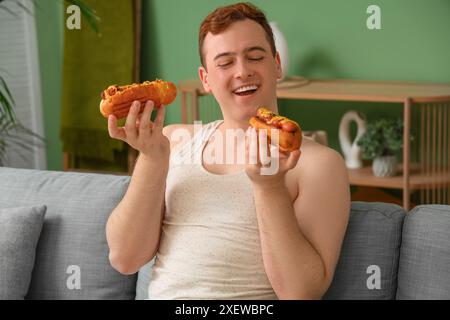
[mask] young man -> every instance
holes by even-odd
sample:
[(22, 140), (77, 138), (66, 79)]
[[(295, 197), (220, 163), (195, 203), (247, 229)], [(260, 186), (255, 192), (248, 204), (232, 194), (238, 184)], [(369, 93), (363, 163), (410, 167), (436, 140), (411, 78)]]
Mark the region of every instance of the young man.
[[(269, 175), (261, 175), (261, 168), (271, 163), (262, 163), (262, 153), (256, 163), (233, 161), (225, 163), (205, 161), (212, 151), (208, 148), (231, 130), (248, 130), (248, 119), (255, 114), (258, 107), (263, 106), (277, 113), (276, 82), (281, 76), (280, 58), (275, 48), (272, 32), (263, 13), (257, 8), (249, 4), (240, 3), (215, 10), (202, 23), (199, 35), (199, 47), (202, 65), (199, 69), (199, 76), (206, 91), (211, 92), (219, 103), (224, 119), (203, 126), (202, 132), (195, 134), (194, 125), (171, 125), (163, 128), (164, 108), (160, 108), (154, 123), (149, 120), (153, 109), (153, 102), (147, 102), (142, 116), (138, 117), (139, 103), (134, 102), (123, 128), (118, 128), (114, 117), (110, 115), (108, 127), (111, 137), (125, 141), (140, 153), (128, 190), (109, 218), (106, 228), (112, 266), (123, 274), (135, 273), (156, 255), (148, 297), (154, 299), (320, 299), (327, 290), (333, 278), (348, 220), (350, 205), (349, 186), (346, 168), (343, 160), (337, 152), (304, 138), (301, 150), (269, 158), (269, 162), (278, 161), (278, 171)], [(260, 151), (267, 150), (267, 137), (249, 133), (244, 150), (256, 145)], [(215, 147), (215, 153), (240, 152), (243, 141), (233, 145), (224, 137), (222, 149)], [(184, 163), (175, 160), (191, 152), (195, 161)], [(193, 138), (189, 141), (179, 142), (180, 131), (190, 133)]]

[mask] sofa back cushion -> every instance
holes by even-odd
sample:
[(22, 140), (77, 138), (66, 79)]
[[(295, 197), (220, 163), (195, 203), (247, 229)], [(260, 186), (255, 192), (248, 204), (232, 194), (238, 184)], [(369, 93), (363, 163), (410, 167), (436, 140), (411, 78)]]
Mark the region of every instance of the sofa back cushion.
[(29, 206), (43, 203), (47, 208), (46, 214), (36, 253), (35, 264), (27, 298), (32, 299), (135, 299), (136, 275), (130, 276), (121, 275), (111, 267), (108, 257), (108, 248), (105, 232), (106, 221), (113, 209), (122, 198), (129, 184), (129, 177), (109, 175), (31, 170), (23, 169), (0, 168), (0, 206), (5, 207)]
[(352, 202), (351, 211), (349, 220), (333, 282), (323, 299), (395, 299), (397, 284), (397, 276), (398, 262), (400, 250), (402, 225), (405, 214), (404, 210), (398, 205), (372, 202)]
[(401, 251), (399, 265), (399, 273), (397, 299), (450, 299), (450, 205), (422, 205), (414, 208), (406, 217), (404, 225)]

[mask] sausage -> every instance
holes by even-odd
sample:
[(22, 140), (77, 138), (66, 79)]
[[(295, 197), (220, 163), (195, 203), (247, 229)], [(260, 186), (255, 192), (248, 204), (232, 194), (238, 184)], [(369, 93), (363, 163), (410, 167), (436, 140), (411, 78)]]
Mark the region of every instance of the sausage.
[(255, 116), (250, 119), (249, 124), (253, 127), (258, 130), (263, 129), (267, 129), (268, 138), (271, 139), (271, 129), (277, 129), (279, 133), (278, 145), (280, 150), (285, 152), (287, 151), (289, 152), (300, 148), (302, 141), (302, 131), (300, 127), (296, 122), (285, 117), (279, 116), (267, 109), (263, 108), (259, 108)]

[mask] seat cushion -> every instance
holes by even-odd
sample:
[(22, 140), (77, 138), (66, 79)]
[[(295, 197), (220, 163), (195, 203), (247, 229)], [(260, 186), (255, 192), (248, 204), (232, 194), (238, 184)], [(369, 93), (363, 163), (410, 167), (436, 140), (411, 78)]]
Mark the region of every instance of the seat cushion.
[(35, 259), (35, 253), (37, 244), (40, 236), (46, 210), (45, 206), (24, 207), (12, 208), (3, 208), (0, 204), (0, 300), (24, 299), (28, 291)]
[(47, 205), (45, 220), (36, 253), (35, 265), (27, 298), (32, 299), (134, 299), (137, 275), (127, 276), (122, 275), (112, 268), (108, 258), (109, 251), (105, 230), (106, 222), (111, 212), (123, 197), (129, 182), (129, 177), (101, 174), (76, 173), (4, 168), (0, 168), (0, 203), (1, 207), (12, 206), (25, 206), (40, 203)]
[(384, 203), (352, 202), (351, 211), (349, 220), (333, 282), (323, 299), (395, 299), (397, 284), (397, 272), (401, 241), (402, 224), (406, 212), (398, 205)]
[(400, 256), (397, 299), (450, 299), (450, 206), (446, 205), (422, 205), (414, 208), (407, 216), (405, 220), (402, 239), (402, 246)]

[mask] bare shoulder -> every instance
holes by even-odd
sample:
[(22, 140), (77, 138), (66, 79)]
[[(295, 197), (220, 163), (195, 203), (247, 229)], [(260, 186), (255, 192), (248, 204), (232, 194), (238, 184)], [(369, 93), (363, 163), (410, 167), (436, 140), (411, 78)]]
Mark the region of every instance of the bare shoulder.
[(308, 139), (304, 139), (301, 149), (302, 153), (296, 167), (297, 174), (299, 174), (302, 179), (298, 179), (301, 181), (305, 179), (321, 176), (325, 173), (332, 173), (347, 176), (347, 171), (344, 160), (340, 153), (333, 149)]
[(333, 149), (308, 139), (304, 139), (301, 149), (302, 153), (296, 167), (296, 173), (300, 189), (304, 189), (304, 186), (318, 186), (322, 184), (332, 184), (336, 183), (341, 184), (348, 184), (348, 174), (345, 162), (340, 153)]

